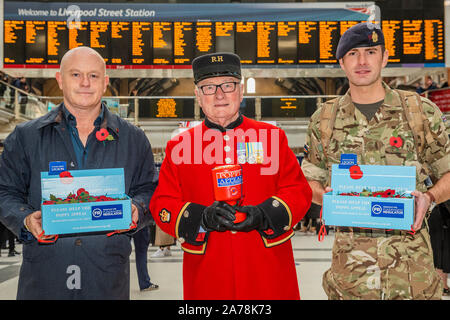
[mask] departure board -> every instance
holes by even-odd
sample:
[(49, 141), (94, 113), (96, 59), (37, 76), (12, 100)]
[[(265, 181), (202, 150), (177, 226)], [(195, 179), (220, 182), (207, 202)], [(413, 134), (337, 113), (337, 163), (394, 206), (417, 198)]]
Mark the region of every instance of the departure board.
[(318, 22), (312, 21), (300, 21), (298, 24), (298, 64), (317, 64), (319, 61), (318, 57), (319, 35), (319, 26)]
[(194, 118), (194, 99), (163, 98), (159, 99), (143, 99), (139, 101), (139, 118), (157, 118), (161, 119), (188, 118)]
[(194, 43), (194, 26), (193, 22), (174, 22), (174, 51), (173, 49), (174, 57), (174, 65), (189, 65), (194, 57), (194, 53), (192, 49), (192, 43)]
[(424, 57), (423, 27), (423, 20), (403, 20), (403, 56), (402, 61), (408, 63), (414, 63), (414, 61), (422, 61)]
[(209, 22), (197, 22), (196, 26), (195, 47), (195, 56), (199, 56), (201, 55), (215, 52), (213, 23), (208, 21)]
[(47, 25), (47, 64), (59, 64), (59, 62), (62, 58), (64, 54), (68, 49), (68, 31), (65, 21), (49, 21)]
[(235, 22), (215, 22), (215, 32), (216, 52), (235, 52)]
[(131, 64), (130, 53), (129, 39), (131, 39), (132, 33), (132, 27), (131, 22), (113, 21), (111, 24), (111, 34), (110, 32), (111, 40), (111, 51), (110, 55), (111, 59), (111, 64), (127, 65)]
[(277, 44), (278, 48), (278, 60), (277, 60), (279, 64), (295, 64), (297, 59), (297, 22), (293, 21), (288, 22), (278, 22)]
[(153, 44), (152, 46), (153, 38), (152, 26), (151, 22), (132, 22), (132, 34), (131, 57), (131, 63), (135, 65), (152, 65), (152, 52)]
[(46, 29), (46, 21), (26, 21), (25, 44), (25, 64), (45, 64), (46, 58), (46, 54), (47, 50), (46, 43), (47, 34)]
[(316, 109), (316, 99), (312, 98), (307, 99), (289, 98), (261, 98), (261, 113), (262, 117), (267, 118), (275, 117), (277, 118), (290, 117), (288, 118), (297, 117), (309, 117), (313, 114)]
[(263, 22), (259, 21), (257, 24), (257, 64), (275, 64), (277, 57), (277, 33), (276, 22)]
[[(63, 55), (67, 50), (80, 46), (90, 46), (99, 52), (105, 60), (108, 68), (187, 68), (196, 56), (214, 52), (233, 52), (239, 55), (244, 66), (261, 65), (338, 67), (338, 62), (335, 57), (336, 48), (341, 35), (350, 27), (362, 21), (175, 21), (72, 21), (4, 20), (4, 67), (33, 67), (49, 65), (54, 67), (58, 65)], [(389, 52), (389, 67), (402, 64), (414, 66), (421, 64), (428, 66), (444, 65), (445, 59), (444, 24), (442, 19), (392, 19), (380, 21), (385, 36), (386, 48)]]
[(236, 22), (236, 27), (235, 36), (236, 42), (235, 53), (240, 56), (242, 64), (256, 64), (256, 44), (257, 46), (256, 37), (256, 22)]
[(172, 53), (173, 49), (173, 37), (172, 22), (153, 22), (153, 64), (158, 65), (169, 65), (173, 63), (173, 57)]
[(444, 29), (443, 22), (438, 19), (430, 19), (428, 20), (424, 20), (424, 58), (425, 62), (439, 62), (444, 60)]
[(77, 22), (73, 21), (69, 22), (68, 34), (69, 40), (68, 39), (69, 49), (75, 48), (81, 46), (89, 46), (90, 44), (90, 35), (89, 22), (85, 21)]
[(335, 56), (335, 54), (339, 38), (339, 22), (335, 21), (319, 21), (319, 63), (325, 63), (330, 64), (337, 63)]
[(388, 62), (396, 63), (400, 63), (402, 55), (403, 55), (402, 50), (402, 20), (382, 20), (382, 27), (383, 33), (385, 37), (385, 47), (388, 51), (389, 55), (389, 59)]
[(17, 21), (7, 20), (4, 24), (4, 64), (24, 64), (25, 62), (24, 56), (25, 30), (25, 21)]
[(90, 47), (94, 49), (99, 52), (99, 53), (104, 59), (106, 63), (110, 63), (110, 55), (109, 51), (110, 45), (110, 22), (104, 21), (90, 21)]

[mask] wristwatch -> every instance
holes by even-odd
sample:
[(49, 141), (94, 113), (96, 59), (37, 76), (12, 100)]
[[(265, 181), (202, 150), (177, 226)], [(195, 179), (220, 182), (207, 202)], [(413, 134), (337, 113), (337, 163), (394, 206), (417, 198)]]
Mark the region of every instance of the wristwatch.
[(431, 202), (430, 204), (429, 211), (432, 211), (437, 204), (435, 201), (435, 197), (434, 196), (431, 192), (428, 191), (424, 193), (429, 196)]

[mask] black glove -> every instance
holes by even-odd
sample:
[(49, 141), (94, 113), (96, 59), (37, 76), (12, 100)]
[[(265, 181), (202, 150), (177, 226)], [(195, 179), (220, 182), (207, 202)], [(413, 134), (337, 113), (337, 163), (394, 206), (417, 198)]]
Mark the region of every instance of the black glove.
[(246, 219), (240, 223), (234, 224), (232, 230), (237, 231), (249, 232), (254, 230), (261, 231), (267, 230), (269, 226), (263, 210), (256, 206), (244, 206), (242, 207), (235, 207), (236, 211), (241, 212), (247, 214)]
[(236, 210), (230, 205), (225, 202), (215, 201), (212, 205), (204, 209), (202, 215), (201, 226), (207, 231), (217, 231), (221, 232), (231, 230), (231, 227), (235, 224), (232, 222), (236, 219), (235, 214)]

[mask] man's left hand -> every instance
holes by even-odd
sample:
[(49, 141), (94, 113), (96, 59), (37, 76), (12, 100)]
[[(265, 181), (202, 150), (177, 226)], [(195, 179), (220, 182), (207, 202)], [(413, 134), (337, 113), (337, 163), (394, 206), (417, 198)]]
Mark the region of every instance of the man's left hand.
[(137, 226), (138, 218), (139, 220), (139, 215), (137, 207), (133, 204), (132, 205), (132, 221), (130, 228), (130, 229), (128, 229), (116, 230), (115, 233), (121, 233), (126, 232), (131, 230), (131, 227), (132, 225)]
[(429, 197), (425, 194), (419, 191), (416, 190), (411, 193), (415, 198), (415, 216), (414, 223), (412, 227), (414, 231), (418, 231), (421, 227), (426, 214), (431, 204), (431, 201)]
[(239, 223), (234, 224), (232, 228), (233, 231), (240, 231), (247, 232), (255, 230), (260, 231), (265, 231), (268, 227), (268, 223), (263, 211), (263, 210), (256, 206), (245, 206), (241, 207), (235, 207), (238, 212), (246, 213), (247, 215), (245, 220)]
[(133, 204), (132, 205), (132, 222), (135, 224), (137, 224), (139, 217), (139, 215), (137, 207)]

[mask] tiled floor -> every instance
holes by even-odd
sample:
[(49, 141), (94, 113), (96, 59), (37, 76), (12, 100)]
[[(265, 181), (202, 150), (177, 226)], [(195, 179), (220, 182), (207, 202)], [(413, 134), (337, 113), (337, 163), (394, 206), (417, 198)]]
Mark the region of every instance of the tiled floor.
[[(316, 235), (307, 235), (297, 232), (295, 236), (292, 238), (295, 262), (296, 262), (301, 298), (304, 300), (323, 300), (327, 299), (321, 285), (323, 272), (328, 269), (331, 263), (331, 250), (334, 238), (333, 234), (326, 236), (323, 242), (319, 242)], [(178, 245), (172, 248), (172, 256), (161, 258), (153, 258), (149, 257), (158, 249), (155, 247), (150, 247), (148, 252), (149, 260), (148, 267), (152, 282), (156, 283), (161, 287), (157, 290), (148, 292), (140, 292), (139, 290), (135, 265), (134, 251), (131, 256), (131, 284), (130, 295), (132, 300), (145, 300), (149, 299), (164, 300), (177, 300), (182, 299), (182, 251)], [(13, 257), (7, 257), (7, 250), (3, 249), (0, 259), (0, 300), (6, 300), (15, 299), (17, 290), (18, 275), (21, 262), (21, 255)], [(17, 245), (16, 251), (22, 252), (21, 245)]]

